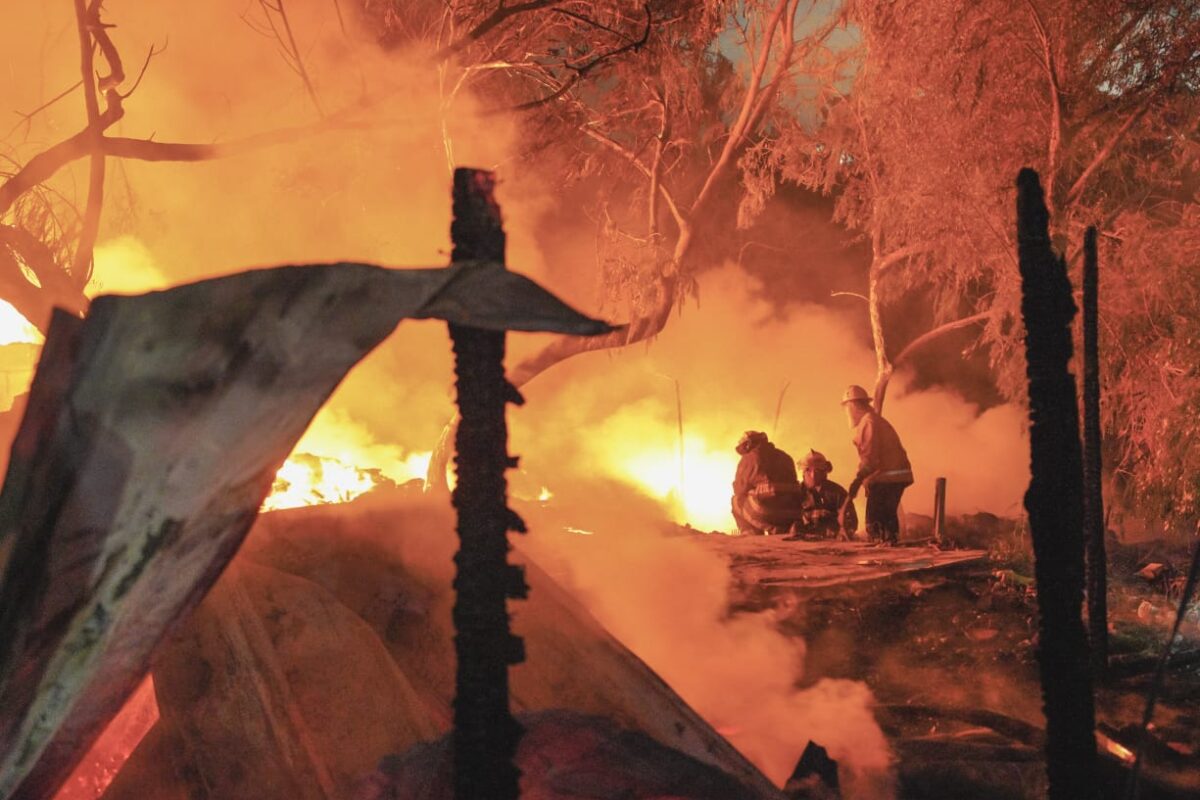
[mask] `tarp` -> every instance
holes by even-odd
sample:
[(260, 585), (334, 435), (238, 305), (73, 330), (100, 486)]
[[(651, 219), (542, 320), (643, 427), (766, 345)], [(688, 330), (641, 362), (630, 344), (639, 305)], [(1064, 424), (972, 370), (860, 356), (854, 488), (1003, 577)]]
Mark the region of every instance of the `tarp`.
[(436, 318), (481, 328), (549, 331), (585, 335), (608, 332), (612, 328), (573, 311), (531, 281), (494, 264), (469, 262), (442, 269), (391, 270), (364, 264), (292, 266), (246, 272), (139, 296), (96, 298), (84, 320), (59, 312), (51, 326), (24, 420), (15, 440), (0, 505), (0, 798), (47, 798), (145, 674), (150, 653), (167, 628), (200, 600), (240, 545), (286, 456), (346, 372), (390, 333), (402, 318)]

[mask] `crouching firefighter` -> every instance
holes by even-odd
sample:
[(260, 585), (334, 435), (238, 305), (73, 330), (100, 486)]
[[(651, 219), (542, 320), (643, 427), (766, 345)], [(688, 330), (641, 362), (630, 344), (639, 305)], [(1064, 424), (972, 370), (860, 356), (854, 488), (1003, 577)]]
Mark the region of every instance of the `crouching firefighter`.
[(732, 513), (740, 534), (774, 534), (787, 533), (799, 524), (802, 512), (803, 494), (792, 458), (788, 454), (771, 443), (765, 433), (757, 431), (746, 431), (735, 448), (741, 458), (738, 465), (733, 483)]
[[(828, 479), (834, 465), (820, 452), (810, 450), (808, 454), (797, 462), (797, 467), (803, 478), (803, 495), (801, 519), (796, 533), (804, 536), (825, 538), (844, 537), (849, 538), (857, 530), (858, 522), (856, 512), (852, 503), (847, 504), (848, 491), (839, 484)], [(840, 514), (844, 504), (846, 508), (845, 513)]]

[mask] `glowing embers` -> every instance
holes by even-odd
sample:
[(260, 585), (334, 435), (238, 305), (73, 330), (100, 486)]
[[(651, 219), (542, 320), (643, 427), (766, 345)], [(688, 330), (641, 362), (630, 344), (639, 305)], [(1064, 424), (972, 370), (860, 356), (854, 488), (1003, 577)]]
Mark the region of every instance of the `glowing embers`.
[(102, 796), (133, 752), (158, 721), (159, 715), (152, 677), (147, 675), (81, 760), (54, 796), (54, 800), (96, 800)]

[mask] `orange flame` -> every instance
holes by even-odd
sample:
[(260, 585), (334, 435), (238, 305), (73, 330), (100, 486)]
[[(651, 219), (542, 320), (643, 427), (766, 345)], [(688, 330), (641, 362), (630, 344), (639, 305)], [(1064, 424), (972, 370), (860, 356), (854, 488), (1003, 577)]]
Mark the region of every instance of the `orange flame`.
[(377, 443), (364, 428), (342, 413), (324, 408), (315, 418), (286, 461), (277, 472), (272, 491), (260, 509), (266, 511), (314, 505), (348, 502), (375, 488), (399, 485), (425, 476), (431, 456), (429, 452), (404, 453), (397, 447)]
[(731, 486), (739, 457), (728, 447), (716, 447), (706, 438), (695, 433), (684, 436), (682, 451), (676, 446), (655, 445), (652, 438), (624, 440), (615, 444), (628, 455), (618, 458), (617, 466), (624, 472), (618, 475), (664, 503), (675, 521), (703, 529), (724, 530), (731, 526), (730, 508)]
[(0, 299), (0, 345), (19, 344), (41, 344), (45, 339), (39, 330), (14, 307), (6, 301)]
[(277, 472), (271, 494), (264, 503), (261, 510), (266, 511), (314, 505), (348, 502), (381, 484), (381, 475), (378, 470), (363, 470), (334, 458), (323, 457), (305, 453), (298, 453), (291, 456)]

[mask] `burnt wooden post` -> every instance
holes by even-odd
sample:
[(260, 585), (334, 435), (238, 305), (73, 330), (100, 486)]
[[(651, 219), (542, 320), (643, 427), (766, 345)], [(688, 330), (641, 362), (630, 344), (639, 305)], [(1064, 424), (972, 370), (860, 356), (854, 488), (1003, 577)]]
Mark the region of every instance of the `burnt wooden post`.
[(1084, 497), (1083, 514), (1087, 561), (1086, 582), (1089, 632), (1093, 671), (1099, 679), (1107, 672), (1108, 650), (1107, 607), (1107, 567), (1102, 486), (1102, 469), (1098, 340), (1098, 268), (1096, 227), (1089, 227), (1085, 232), (1082, 302), (1083, 310), (1083, 400), (1084, 447), (1083, 451)]
[(1037, 173), (1026, 167), (1017, 178), (1017, 232), (1029, 384), (1031, 464), (1032, 479), (1025, 497), (1033, 545), (1039, 616), (1038, 655), (1046, 721), (1046, 753), (1050, 800), (1084, 800), (1097, 797), (1095, 726), (1088, 643), (1081, 615), (1084, 581), (1082, 518), (1082, 462), (1075, 384), (1068, 367), (1072, 352), (1071, 323), (1076, 311), (1064, 261), (1052, 252), (1048, 228), (1048, 214)]
[(935, 484), (934, 514), (933, 527), (933, 533), (934, 541), (940, 544), (943, 540), (944, 535), (945, 517), (946, 477), (937, 477)]
[[(457, 670), (453, 736), (454, 790), (455, 800), (516, 800), (519, 774), (513, 762), (521, 730), (509, 710), (508, 666), (525, 660), (522, 640), (510, 633), (506, 599), (526, 597), (527, 589), (521, 568), (507, 563), (507, 530), (525, 531), (522, 521), (507, 507), (505, 470), (517, 462), (507, 453), (506, 402), (523, 403), (521, 396), (504, 376), (505, 333), (456, 324), (449, 325), (455, 356), (457, 402), (461, 418), (455, 438), (457, 483), (451, 500), (458, 513), (459, 550), (456, 560), (454, 621)], [(468, 261), (504, 262), (505, 238), (498, 207), (493, 196), (494, 178), (490, 172), (461, 168), (455, 170), (453, 187), (452, 264)]]

